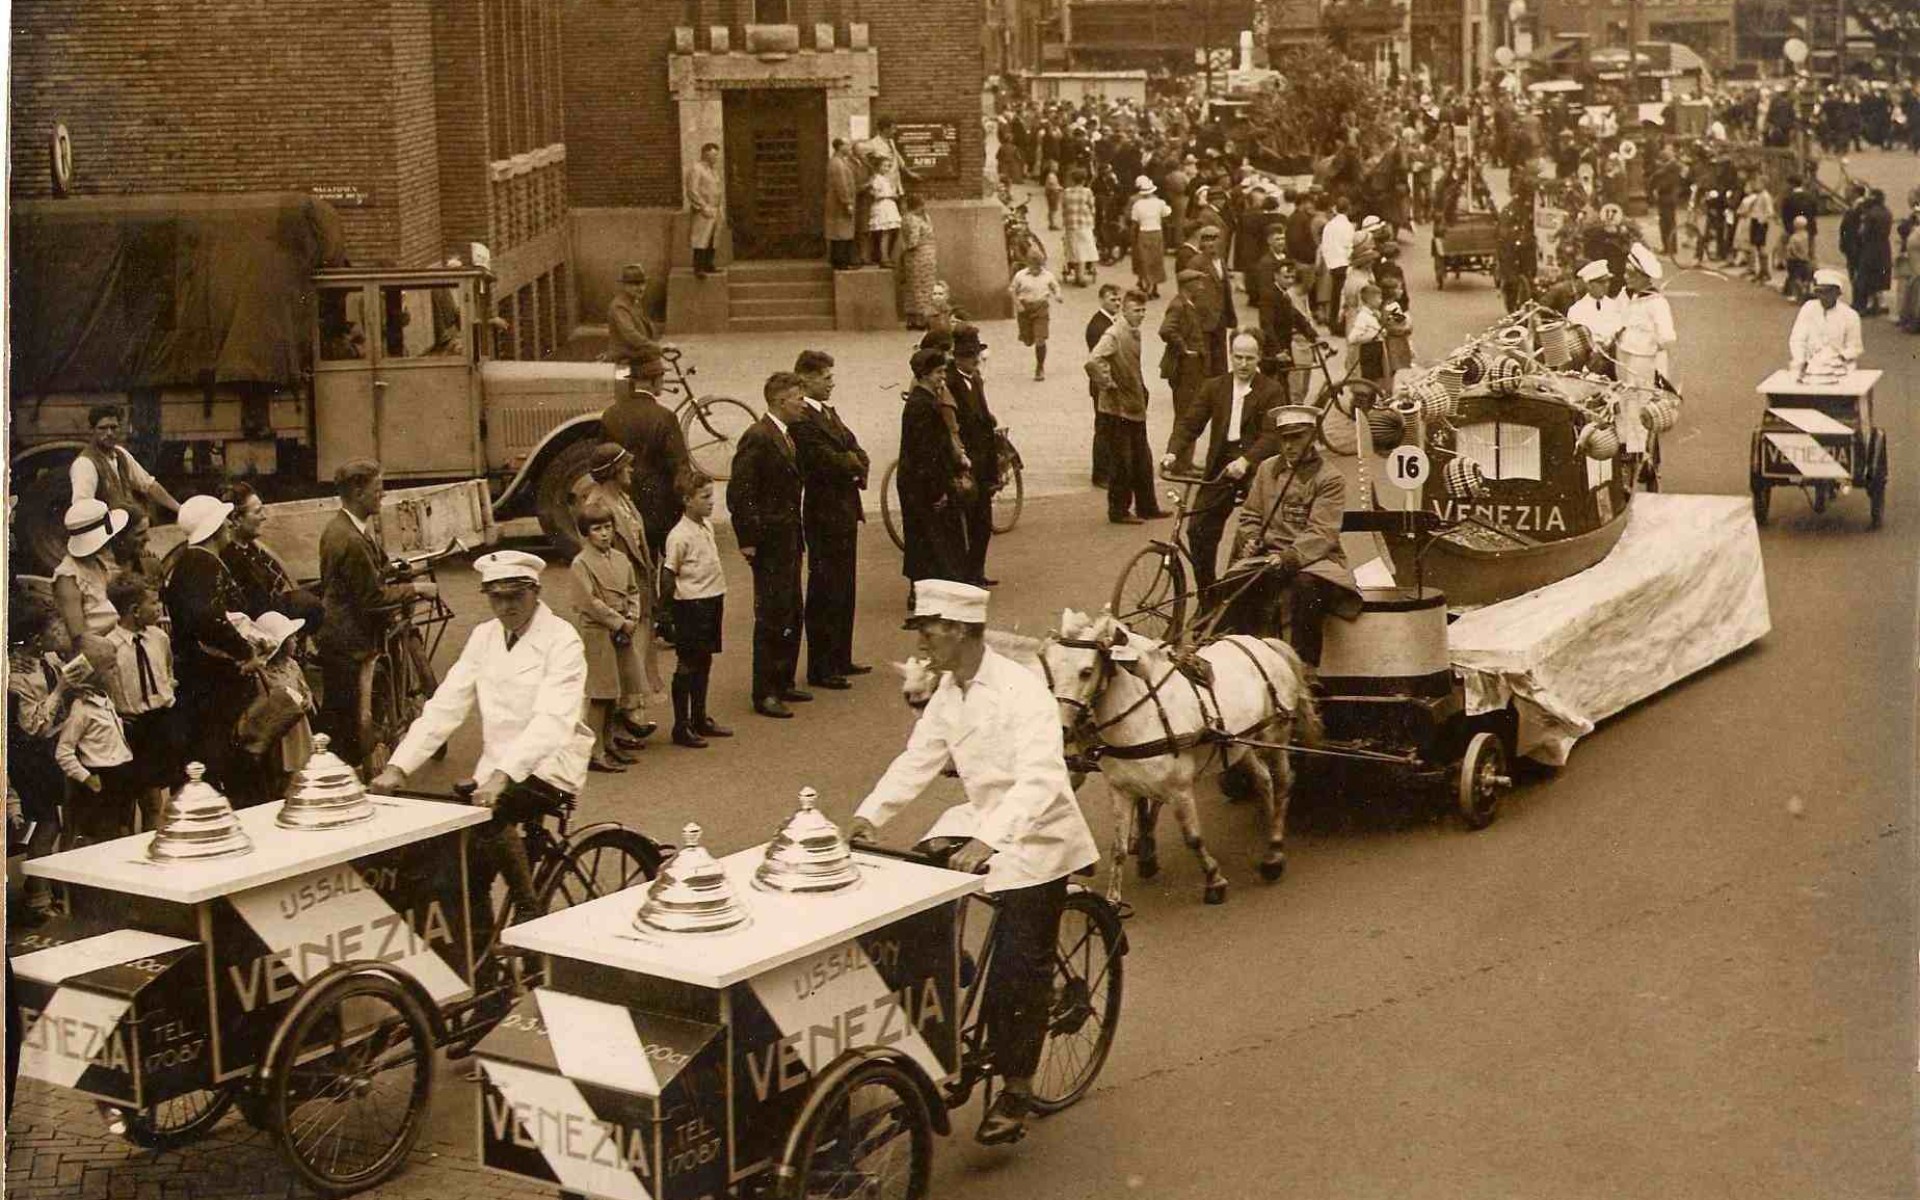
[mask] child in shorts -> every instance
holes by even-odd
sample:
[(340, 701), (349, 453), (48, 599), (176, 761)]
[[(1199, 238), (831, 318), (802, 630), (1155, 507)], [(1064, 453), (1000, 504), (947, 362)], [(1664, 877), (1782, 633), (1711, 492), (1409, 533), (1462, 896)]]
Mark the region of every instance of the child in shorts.
[(674, 717), (671, 739), (676, 746), (706, 749), (709, 738), (732, 737), (732, 731), (714, 721), (706, 712), (712, 657), (721, 651), (726, 584), (710, 519), (714, 503), (713, 481), (696, 471), (682, 475), (677, 488), (684, 504), (683, 516), (668, 535), (663, 549), (660, 611), (670, 611), (672, 638), (677, 660), (671, 686)]
[(1009, 292), (1015, 307), (1020, 342), (1035, 348), (1035, 381), (1044, 380), (1051, 303), (1065, 299), (1059, 281), (1047, 267), (1045, 248), (1035, 239), (1029, 244), (1025, 267), (1014, 274), (1009, 286)]
[(1792, 230), (1785, 243), (1785, 275), (1784, 294), (1797, 301), (1803, 300), (1810, 294), (1813, 274), (1812, 249), (1808, 218), (1796, 215)]

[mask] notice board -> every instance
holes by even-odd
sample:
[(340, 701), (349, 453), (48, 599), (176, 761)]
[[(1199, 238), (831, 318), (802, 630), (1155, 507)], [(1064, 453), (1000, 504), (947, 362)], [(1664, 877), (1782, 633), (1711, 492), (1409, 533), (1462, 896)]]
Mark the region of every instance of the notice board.
[(902, 165), (925, 178), (936, 179), (958, 178), (957, 144), (958, 140), (958, 125), (952, 122), (901, 122), (896, 125), (894, 140), (904, 161)]

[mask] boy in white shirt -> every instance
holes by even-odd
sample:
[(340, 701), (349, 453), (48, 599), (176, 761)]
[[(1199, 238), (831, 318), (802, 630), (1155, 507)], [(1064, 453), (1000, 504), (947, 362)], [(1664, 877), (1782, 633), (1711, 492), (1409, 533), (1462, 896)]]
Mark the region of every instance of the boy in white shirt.
[(668, 534), (662, 551), (660, 612), (671, 612), (671, 637), (677, 660), (671, 686), (675, 720), (671, 734), (674, 745), (690, 748), (707, 748), (707, 739), (732, 737), (732, 731), (712, 720), (706, 709), (712, 657), (721, 651), (725, 580), (710, 519), (714, 501), (712, 480), (696, 472), (681, 476), (679, 491), (684, 504), (683, 516)]
[(84, 653), (93, 673), (73, 688), (71, 703), (54, 747), (54, 760), (71, 782), (65, 811), (70, 823), (68, 848), (127, 835), (131, 830), (132, 776), (128, 768), (133, 756), (127, 742), (123, 724), (105, 687), (115, 670), (115, 656), (105, 642), (97, 642)]
[(1050, 304), (1064, 299), (1059, 281), (1047, 267), (1044, 247), (1035, 239), (1029, 243), (1025, 266), (1012, 277), (1009, 292), (1015, 307), (1020, 342), (1035, 348), (1035, 381), (1043, 380), (1050, 323)]

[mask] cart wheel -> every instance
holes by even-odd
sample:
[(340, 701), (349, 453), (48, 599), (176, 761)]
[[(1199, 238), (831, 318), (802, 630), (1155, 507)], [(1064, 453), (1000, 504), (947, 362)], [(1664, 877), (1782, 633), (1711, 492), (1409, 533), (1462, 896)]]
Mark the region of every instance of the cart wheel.
[(146, 1149), (167, 1150), (191, 1143), (209, 1132), (223, 1119), (236, 1098), (230, 1084), (213, 1088), (197, 1090), (142, 1110), (124, 1110), (126, 1141)]
[(1770, 510), (1770, 497), (1771, 485), (1759, 476), (1753, 476), (1750, 481), (1756, 525), (1767, 526)]
[(1132, 632), (1163, 641), (1173, 641), (1185, 627), (1188, 585), (1184, 566), (1175, 550), (1168, 546), (1156, 544), (1144, 547), (1130, 558), (1115, 586), (1112, 599), (1113, 616)]
[(343, 1196), (375, 1186), (393, 1175), (404, 1163), (422, 1128), (432, 1089), (432, 1035), (428, 1015), (414, 995), (391, 977), (369, 973), (338, 976), (304, 1005), (298, 1003), (271, 1067), (268, 1119), (283, 1157), (308, 1185), (325, 1196)]
[(880, 501), (883, 523), (890, 539), (898, 550), (905, 551), (900, 499), (896, 489), (897, 477), (897, 462), (889, 465), (882, 479), (880, 494)]
[(1086, 891), (1069, 895), (1059, 926), (1048, 1031), (1033, 1085), (1032, 1107), (1040, 1114), (1051, 1114), (1072, 1105), (1086, 1094), (1105, 1062), (1114, 1040), (1121, 1009), (1125, 942), (1118, 912), (1102, 898)]
[(540, 911), (549, 913), (586, 902), (653, 879), (657, 875), (664, 858), (659, 846), (643, 835), (625, 828), (607, 828), (594, 831), (569, 847), (564, 857), (539, 892)]
[(393, 663), (385, 652), (377, 652), (363, 664), (359, 680), (358, 725), (358, 741), (368, 779), (377, 774), (385, 767), (393, 749), (408, 727), (401, 723), (393, 675)]
[(991, 509), (991, 529), (994, 534), (1001, 535), (1008, 533), (1016, 526), (1024, 508), (1024, 489), (1023, 470), (1019, 464), (1009, 464), (1010, 476), (999, 490), (993, 494)]
[(1888, 454), (1884, 437), (1876, 430), (1874, 434), (1874, 444), (1871, 454), (1871, 472), (1867, 485), (1870, 507), (1870, 529), (1880, 529), (1883, 522), (1886, 493), (1889, 479)]
[(758, 418), (750, 406), (730, 397), (704, 396), (687, 405), (681, 415), (681, 422), (690, 460), (708, 478), (723, 481), (729, 478), (733, 457), (741, 436)]
[(1507, 769), (1506, 753), (1498, 737), (1490, 732), (1478, 732), (1470, 740), (1461, 763), (1457, 792), (1457, 807), (1467, 827), (1476, 830), (1485, 828), (1495, 819), (1501, 794), (1512, 785)]
[(863, 1200), (919, 1200), (927, 1194), (932, 1155), (932, 1121), (919, 1085), (900, 1067), (885, 1061), (869, 1061), (848, 1072), (817, 1105), (797, 1141), (799, 1149), (784, 1193), (789, 1200), (857, 1197)]

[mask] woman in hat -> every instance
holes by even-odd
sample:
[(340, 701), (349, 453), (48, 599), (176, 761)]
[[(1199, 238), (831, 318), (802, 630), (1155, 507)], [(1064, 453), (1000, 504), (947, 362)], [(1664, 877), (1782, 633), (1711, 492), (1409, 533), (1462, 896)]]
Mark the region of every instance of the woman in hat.
[(209, 780), (224, 788), (229, 784), (230, 749), (236, 724), (255, 694), (245, 677), (261, 666), (255, 650), (228, 619), (226, 613), (240, 610), (240, 592), (221, 556), (230, 535), (228, 521), (234, 507), (212, 496), (190, 496), (181, 506), (177, 522), (187, 537), (162, 593), (170, 621), (177, 677), (176, 710), (187, 744), (187, 761), (203, 763)]
[(1135, 195), (1129, 207), (1128, 218), (1132, 231), (1132, 263), (1138, 288), (1152, 298), (1158, 296), (1158, 287), (1166, 278), (1163, 223), (1171, 214), (1171, 207), (1156, 194), (1156, 186), (1149, 177), (1142, 175), (1135, 179)]
[(119, 617), (106, 592), (116, 565), (108, 544), (128, 527), (131, 517), (125, 510), (111, 509), (101, 500), (90, 498), (75, 502), (65, 513), (64, 523), (68, 535), (67, 552), (53, 573), (53, 600), (70, 635), (76, 642), (105, 634), (117, 625)]

